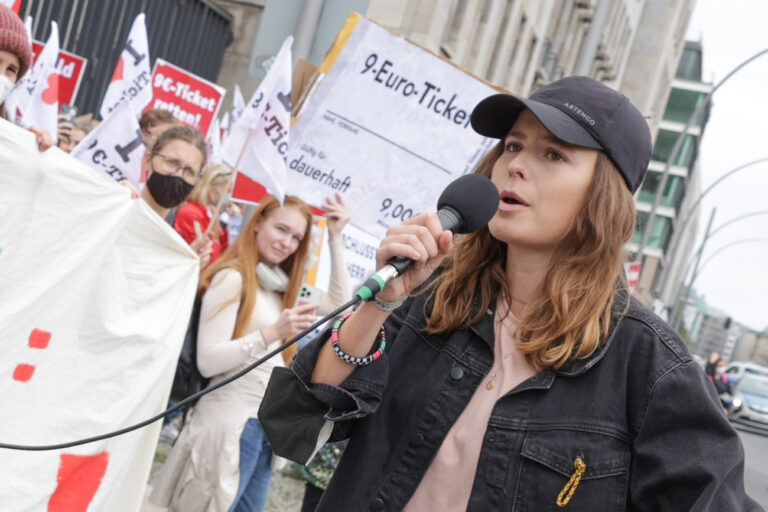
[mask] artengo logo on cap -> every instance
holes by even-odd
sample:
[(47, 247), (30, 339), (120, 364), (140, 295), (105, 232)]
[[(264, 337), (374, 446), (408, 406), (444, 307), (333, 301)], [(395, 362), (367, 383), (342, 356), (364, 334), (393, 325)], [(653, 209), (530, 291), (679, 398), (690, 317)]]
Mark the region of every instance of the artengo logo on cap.
[(597, 123), (595, 120), (580, 108), (565, 101), (564, 106), (575, 113), (579, 116), (583, 118), (587, 123), (593, 126)]

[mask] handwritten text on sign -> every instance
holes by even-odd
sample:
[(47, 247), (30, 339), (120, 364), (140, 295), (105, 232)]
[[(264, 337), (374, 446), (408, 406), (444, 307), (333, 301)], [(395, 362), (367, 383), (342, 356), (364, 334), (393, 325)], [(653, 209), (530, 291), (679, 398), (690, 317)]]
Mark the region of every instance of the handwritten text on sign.
[(352, 14), (345, 28), (352, 31), (331, 68), (305, 106), (305, 111), (292, 128), (291, 143), (288, 153), (288, 190), (317, 206), (336, 191), (341, 192), (352, 213), (352, 223), (366, 232), (381, 238), (388, 227), (399, 224), (418, 213), (435, 210), (437, 198), (447, 183), (470, 171), (496, 141), (477, 135), (469, 125), (470, 111), (482, 99), (498, 91), (446, 61), (365, 19)]

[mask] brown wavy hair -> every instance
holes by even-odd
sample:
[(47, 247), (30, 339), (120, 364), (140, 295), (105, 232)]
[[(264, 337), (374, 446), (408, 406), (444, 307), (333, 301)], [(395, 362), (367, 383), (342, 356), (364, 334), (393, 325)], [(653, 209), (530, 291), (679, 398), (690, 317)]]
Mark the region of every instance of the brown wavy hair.
[[(529, 303), (518, 327), (519, 349), (538, 370), (548, 367), (558, 368), (570, 359), (588, 357), (598, 348), (607, 334), (617, 281), (626, 283), (623, 268), (624, 255), (623, 248), (634, 232), (635, 212), (633, 197), (612, 161), (602, 151), (598, 156), (595, 173), (584, 202), (569, 233), (556, 249), (549, 268), (537, 292)], [(441, 266), (445, 269), (426, 289), (432, 296), (433, 305), (426, 328), (432, 333), (466, 328), (478, 322), (501, 292), (511, 303), (511, 295), (505, 272), (507, 245), (493, 237), (487, 227), (458, 239)], [(479, 162), (475, 172), (490, 177), (493, 165), (503, 152), (502, 141)]]
[[(276, 210), (280, 207), (279, 201), (273, 196), (267, 196), (262, 201), (233, 244), (213, 263), (202, 273), (198, 290), (198, 297), (202, 297), (209, 287), (215, 274), (224, 269), (234, 269), (241, 273), (243, 284), (240, 295), (221, 305), (223, 307), (236, 301), (241, 301), (233, 338), (238, 338), (244, 335), (256, 305), (256, 295), (258, 280), (255, 270), (260, 258), (256, 237), (256, 228)], [(283, 207), (297, 209), (307, 221), (307, 227), (303, 237), (296, 251), (279, 265), (289, 277), (289, 283), (283, 295), (283, 308), (293, 307), (303, 277), (303, 273), (308, 254), (312, 224), (312, 214), (308, 205), (296, 196), (286, 196)], [(296, 351), (295, 344), (282, 352), (285, 363), (289, 363)]]

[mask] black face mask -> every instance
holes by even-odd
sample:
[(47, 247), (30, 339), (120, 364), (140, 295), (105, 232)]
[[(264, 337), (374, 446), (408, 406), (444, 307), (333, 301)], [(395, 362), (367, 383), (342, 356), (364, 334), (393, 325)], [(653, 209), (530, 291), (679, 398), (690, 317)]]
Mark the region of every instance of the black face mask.
[(181, 204), (187, 197), (193, 188), (193, 185), (188, 183), (180, 177), (167, 175), (154, 171), (146, 182), (146, 186), (154, 200), (161, 206), (165, 208), (172, 208)]

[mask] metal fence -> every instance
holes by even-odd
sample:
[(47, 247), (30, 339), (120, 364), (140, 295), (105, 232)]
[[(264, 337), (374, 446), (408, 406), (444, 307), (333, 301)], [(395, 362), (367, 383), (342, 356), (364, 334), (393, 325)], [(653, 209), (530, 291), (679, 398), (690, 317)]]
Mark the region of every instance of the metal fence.
[(33, 38), (45, 42), (50, 33), (50, 21), (56, 21), (59, 27), (61, 49), (77, 54), (89, 60), (75, 102), (81, 112), (98, 112), (104, 94), (135, 17), (141, 12), (145, 13), (151, 59), (161, 58), (211, 81), (216, 81), (225, 49), (234, 40), (231, 28), (232, 17), (227, 11), (209, 0), (22, 0), (20, 14), (23, 20), (26, 16), (33, 16)]

